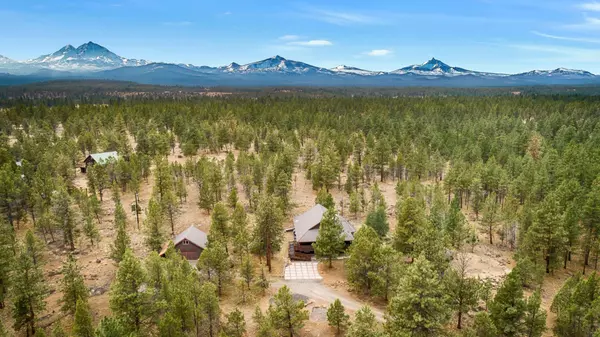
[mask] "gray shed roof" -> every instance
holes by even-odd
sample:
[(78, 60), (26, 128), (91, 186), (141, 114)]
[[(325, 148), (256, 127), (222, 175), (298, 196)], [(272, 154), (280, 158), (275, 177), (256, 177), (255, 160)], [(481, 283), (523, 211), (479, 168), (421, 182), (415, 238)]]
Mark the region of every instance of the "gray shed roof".
[[(310, 243), (315, 242), (317, 237), (319, 228), (318, 227), (322, 219), (324, 214), (327, 210), (324, 206), (317, 204), (306, 212), (294, 218), (294, 234), (297, 243)], [(344, 218), (339, 215), (336, 216), (341, 223), (346, 236), (345, 241), (353, 241), (353, 235), (355, 231), (354, 227)]]
[(90, 157), (97, 163), (104, 163), (109, 161), (110, 160), (116, 160), (118, 159), (118, 155), (116, 151), (112, 151), (110, 152), (106, 152), (100, 153), (90, 154)]
[(173, 240), (174, 245), (178, 244), (185, 239), (186, 239), (195, 245), (203, 249), (206, 249), (208, 241), (207, 234), (199, 229), (193, 225), (181, 233), (176, 236)]

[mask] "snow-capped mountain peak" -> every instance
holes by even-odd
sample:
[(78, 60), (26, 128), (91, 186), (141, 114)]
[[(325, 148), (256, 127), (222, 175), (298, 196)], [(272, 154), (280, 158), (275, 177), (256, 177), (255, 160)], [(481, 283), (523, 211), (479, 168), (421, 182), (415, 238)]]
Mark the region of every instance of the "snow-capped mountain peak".
[(382, 74), (382, 72), (379, 72), (362, 69), (360, 68), (343, 65), (339, 65), (335, 67), (330, 69), (332, 71), (338, 73), (342, 73), (353, 74), (357, 75), (368, 76)]
[(17, 62), (7, 57), (0, 55), (0, 64), (10, 64), (15, 63)]
[(433, 76), (446, 75), (455, 75), (472, 74), (477, 73), (462, 68), (449, 66), (449, 65), (439, 60), (433, 58), (423, 63), (401, 68), (393, 72), (399, 74), (411, 73), (421, 75)]
[(528, 72), (516, 74), (511, 76), (518, 77), (550, 77), (573, 78), (592, 78), (596, 76), (588, 71), (582, 70), (563, 68), (558, 68), (553, 70), (533, 70)]
[(125, 66), (138, 66), (148, 64), (146, 60), (127, 59), (117, 55), (106, 48), (91, 41), (76, 48), (69, 44), (51, 54), (43, 55), (37, 58), (25, 61), (25, 63), (38, 68), (46, 68), (54, 70), (69, 71), (93, 71), (113, 69)]
[(277, 55), (263, 60), (242, 65), (241, 66), (235, 63), (233, 63), (226, 67), (224, 67), (225, 71), (240, 73), (288, 73), (293, 74), (316, 73), (331, 73), (331, 71), (323, 68), (318, 67), (305, 63), (297, 61), (289, 60), (281, 56)]

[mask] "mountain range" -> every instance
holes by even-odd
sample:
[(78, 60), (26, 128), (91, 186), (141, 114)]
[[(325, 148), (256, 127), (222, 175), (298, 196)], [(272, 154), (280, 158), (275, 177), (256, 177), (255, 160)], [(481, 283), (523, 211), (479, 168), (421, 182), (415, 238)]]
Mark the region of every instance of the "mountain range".
[(148, 84), (202, 86), (265, 86), (270, 85), (353, 86), (453, 86), (460, 87), (569, 84), (600, 84), (600, 77), (584, 70), (576, 70), (561, 68), (550, 70), (537, 70), (516, 74), (503, 74), (488, 72), (474, 71), (449, 65), (439, 60), (433, 58), (424, 63), (403, 67), (390, 72), (374, 71), (343, 65), (329, 69), (287, 59), (278, 55), (263, 60), (242, 65), (234, 62), (226, 66), (216, 67), (154, 62), (141, 59), (130, 59), (122, 57), (102, 46), (90, 41), (76, 48), (71, 45), (66, 45), (55, 52), (32, 59), (21, 61), (16, 61), (0, 55), (0, 84), (24, 83), (42, 81), (53, 79), (104, 79), (130, 81)]

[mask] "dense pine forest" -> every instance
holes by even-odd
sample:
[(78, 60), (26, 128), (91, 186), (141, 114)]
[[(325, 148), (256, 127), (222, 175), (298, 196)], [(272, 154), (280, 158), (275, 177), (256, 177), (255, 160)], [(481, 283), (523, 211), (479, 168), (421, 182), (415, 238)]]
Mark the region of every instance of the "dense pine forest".
[[(436, 336), (600, 336), (600, 277), (597, 273), (600, 256), (600, 100), (592, 96), (566, 95), (429, 95), (370, 97), (329, 93), (207, 96), (107, 98), (104, 92), (91, 102), (63, 95), (37, 95), (34, 99), (16, 91), (3, 93), (0, 122), (0, 336), (215, 336), (334, 336), (365, 337)], [(313, 248), (323, 279), (317, 286), (332, 292), (327, 298), (299, 299), (300, 286), (281, 279), (287, 264), (293, 218), (317, 203), (327, 207)], [(208, 245), (191, 264), (168, 241), (193, 224), (208, 233)], [(80, 170), (87, 155), (115, 150), (119, 156)], [(351, 244), (346, 246), (338, 213), (357, 229)], [(316, 308), (324, 309), (325, 317), (316, 318)]]

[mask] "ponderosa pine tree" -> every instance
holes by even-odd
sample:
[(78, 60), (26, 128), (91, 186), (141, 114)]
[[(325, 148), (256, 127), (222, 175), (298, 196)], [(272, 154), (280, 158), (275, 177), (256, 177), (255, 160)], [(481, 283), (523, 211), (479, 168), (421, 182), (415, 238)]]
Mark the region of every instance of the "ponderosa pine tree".
[(243, 337), (246, 332), (246, 324), (243, 313), (237, 308), (235, 310), (226, 315), (226, 322), (223, 328), (224, 333), (229, 337)]
[(600, 177), (595, 179), (587, 195), (585, 203), (583, 206), (582, 218), (583, 230), (582, 248), (584, 260), (583, 263), (583, 272), (585, 275), (586, 268), (589, 264), (590, 257), (593, 246), (599, 240), (600, 234)]
[(524, 335), (528, 337), (539, 337), (543, 334), (546, 329), (546, 318), (547, 314), (544, 310), (540, 308), (541, 300), (541, 295), (539, 290), (537, 290), (527, 299), (526, 308), (526, 312), (523, 324), (524, 326)]
[(263, 314), (258, 305), (255, 310), (252, 318), (256, 326), (256, 337), (274, 337), (278, 336), (277, 332), (274, 327), (270, 318)]
[(53, 196), (52, 201), (52, 210), (56, 223), (56, 227), (61, 229), (63, 234), (63, 241), (64, 245), (68, 246), (71, 250), (75, 250), (75, 242), (78, 232), (76, 225), (75, 211), (72, 207), (72, 200), (65, 187), (61, 187)]
[(95, 331), (95, 337), (118, 337), (127, 336), (127, 332), (125, 327), (121, 319), (116, 318), (112, 317), (104, 317), (100, 322), (97, 327)]
[(271, 261), (274, 253), (280, 250), (283, 239), (283, 217), (280, 209), (275, 205), (277, 204), (276, 199), (266, 193), (261, 199), (257, 207), (256, 222), (254, 229), (253, 236), (255, 251), (266, 258), (266, 264), (270, 273), (272, 268)]
[(75, 259), (73, 255), (69, 255), (68, 259), (64, 263), (62, 267), (62, 273), (63, 277), (61, 284), (62, 299), (61, 300), (62, 304), (61, 311), (68, 314), (73, 315), (75, 314), (78, 300), (84, 301), (86, 304), (89, 294), (88, 288), (85, 285), (83, 277)]
[(242, 204), (238, 203), (235, 207), (233, 213), (231, 217), (231, 233), (233, 248), (233, 252), (240, 260), (250, 252), (251, 237), (248, 228), (248, 224), (247, 215)]
[(340, 300), (336, 299), (329, 307), (327, 311), (327, 316), (328, 324), (335, 329), (336, 333), (335, 332), (336, 336), (340, 336), (347, 330), (349, 323), (349, 315), (345, 313), (345, 309)]
[(142, 331), (150, 313), (151, 297), (147, 291), (143, 290), (142, 286), (146, 283), (146, 274), (139, 260), (133, 254), (131, 250), (127, 248), (119, 264), (115, 280), (111, 285), (110, 298), (110, 307), (113, 313), (123, 318), (123, 323), (126, 330), (137, 333)]
[(202, 322), (202, 330), (205, 336), (216, 337), (218, 334), (220, 323), (220, 313), (219, 300), (217, 296), (217, 287), (212, 283), (206, 282), (201, 285), (200, 289), (199, 304), (198, 308), (201, 314)]
[(282, 334), (291, 337), (297, 336), (298, 332), (304, 325), (304, 323), (309, 317), (308, 311), (304, 309), (305, 305), (304, 301), (295, 301), (293, 298), (289, 288), (284, 285), (273, 298), (273, 304), (269, 307), (268, 314), (275, 328), (280, 330)]
[(397, 293), (390, 301), (386, 315), (385, 329), (389, 336), (393, 337), (408, 336), (442, 336), (444, 327), (450, 316), (450, 308), (448, 304), (448, 295), (433, 264), (428, 261), (423, 256), (419, 256), (407, 269), (400, 279)]
[(144, 220), (145, 236), (145, 242), (148, 248), (153, 251), (159, 252), (163, 245), (165, 240), (164, 231), (163, 229), (165, 220), (163, 211), (157, 201), (152, 198), (149, 202), (148, 206), (146, 219)]
[(14, 258), (15, 245), (13, 232), (8, 223), (3, 220), (0, 220), (0, 309), (4, 308), (6, 304), (6, 299), (8, 296), (8, 291), (10, 287), (10, 273), (12, 269), (12, 265)]
[(346, 235), (340, 220), (337, 215), (334, 209), (328, 209), (323, 215), (316, 240), (313, 244), (316, 258), (322, 261), (327, 261), (329, 268), (332, 268), (332, 261), (343, 253), (345, 246), (345, 241)]
[(479, 279), (468, 276), (468, 257), (464, 254), (459, 254), (456, 260), (457, 262), (454, 268), (450, 268), (444, 275), (444, 281), (447, 293), (449, 297), (450, 305), (457, 315), (457, 329), (462, 329), (462, 321), (463, 315), (475, 309), (479, 303), (482, 285)]
[(559, 260), (566, 248), (567, 240), (567, 234), (563, 227), (563, 214), (560, 213), (558, 201), (554, 194), (550, 194), (545, 198), (536, 214), (533, 224), (528, 228), (524, 242), (524, 245), (527, 252), (533, 259), (537, 258), (545, 261), (546, 273), (549, 273), (557, 267), (560, 262)]
[(227, 208), (222, 202), (218, 202), (214, 207), (211, 216), (211, 224), (209, 234), (210, 240), (215, 241), (219, 241), (226, 245), (229, 241), (230, 235), (229, 216)]
[(12, 315), (14, 322), (13, 328), (18, 331), (24, 328), (27, 336), (34, 336), (36, 332), (35, 324), (38, 314), (44, 310), (46, 306), (45, 298), (48, 290), (44, 277), (41, 263), (35, 264), (31, 255), (21, 245), (17, 250), (17, 254), (12, 268), (11, 277), (11, 285), (10, 292), (13, 306)]
[(119, 201), (115, 206), (114, 224), (117, 232), (114, 242), (111, 246), (111, 253), (110, 258), (119, 263), (121, 261), (126, 250), (129, 248), (131, 241), (127, 232), (127, 222), (125, 210), (124, 210), (122, 205)]
[(384, 336), (381, 330), (374, 314), (369, 306), (364, 306), (358, 310), (355, 315), (354, 320), (350, 326), (346, 335), (348, 337), (380, 337)]
[(94, 337), (95, 335), (89, 306), (86, 300), (79, 298), (76, 303), (76, 308), (74, 316), (74, 320), (72, 332), (74, 337)]
[(387, 220), (387, 216), (385, 210), (382, 206), (378, 206), (367, 215), (365, 222), (365, 226), (368, 226), (374, 229), (381, 238), (385, 237), (389, 231), (389, 224)]
[(250, 256), (246, 256), (246, 257), (242, 259), (242, 261), (240, 265), (240, 272), (239, 270), (240, 275), (243, 279), (246, 284), (248, 290), (250, 290), (250, 287), (255, 277), (255, 267)]
[(328, 209), (334, 209), (335, 207), (335, 202), (332, 196), (325, 188), (322, 188), (318, 190), (317, 195), (315, 200), (315, 204), (319, 204), (323, 206)]
[(15, 224), (23, 217), (23, 213), (18, 211), (24, 202), (25, 192), (26, 187), (20, 173), (13, 164), (6, 163), (0, 167), (0, 211), (2, 211), (4, 217), (14, 230), (15, 228)]
[(87, 171), (88, 181), (88, 186), (93, 193), (98, 193), (101, 203), (103, 200), (103, 196), (106, 189), (110, 187), (110, 183), (106, 165), (99, 164), (88, 167)]
[(455, 197), (451, 203), (449, 211), (444, 223), (444, 233), (450, 243), (450, 245), (456, 249), (460, 249), (464, 243), (467, 237), (468, 233), (467, 222), (465, 217), (461, 211), (460, 206), (460, 201)]
[(198, 260), (197, 265), (198, 270), (204, 273), (208, 281), (214, 283), (217, 287), (219, 296), (221, 296), (223, 287), (230, 278), (231, 268), (229, 257), (224, 245), (219, 241), (211, 241), (207, 248), (203, 250)]
[(580, 337), (589, 336), (600, 331), (597, 318), (598, 302), (600, 302), (600, 277), (595, 273), (587, 278), (578, 273), (567, 280), (559, 291), (555, 296), (550, 309), (557, 317), (553, 332), (556, 336), (563, 337)]
[[(51, 336), (54, 337), (68, 337), (67, 333), (64, 330), (62, 325), (60, 321), (58, 322), (56, 322), (52, 325), (54, 325)], [(109, 337), (107, 336), (102, 336), (103, 337)], [(100, 336), (98, 336), (98, 337), (102, 337)]]
[(350, 212), (354, 214), (354, 218), (356, 219), (357, 218), (361, 208), (360, 203), (360, 201), (358, 195), (354, 190), (350, 195), (350, 201), (349, 208)]
[(396, 206), (397, 222), (396, 228), (393, 239), (394, 246), (400, 253), (412, 256), (414, 252), (416, 241), (426, 225), (426, 219), (421, 204), (415, 199), (409, 196)]
[(373, 228), (367, 226), (363, 226), (354, 234), (354, 240), (350, 246), (348, 251), (349, 257), (345, 263), (345, 268), (349, 284), (353, 288), (371, 295), (377, 281), (377, 272), (379, 269), (379, 255), (381, 244), (381, 240)]
[(483, 229), (487, 232), (489, 239), (489, 243), (493, 245), (493, 237), (495, 229), (499, 223), (500, 219), (499, 207), (498, 203), (496, 199), (496, 195), (497, 194), (493, 193), (487, 196), (483, 210), (483, 217), (481, 221), (481, 225)]
[(35, 265), (43, 265), (43, 254), (44, 246), (42, 242), (37, 238), (31, 230), (28, 230), (25, 235), (24, 244), (24, 249), (30, 256), (32, 260)]
[(374, 294), (382, 297), (386, 302), (392, 296), (396, 289), (401, 272), (400, 265), (401, 259), (399, 255), (391, 246), (384, 244), (378, 249), (377, 256), (377, 260), (376, 264), (378, 268), (375, 275)]
[(515, 272), (510, 272), (498, 290), (494, 298), (488, 305), (491, 319), (494, 325), (501, 334), (501, 336), (512, 337), (520, 336), (523, 330), (523, 323), (526, 313), (526, 302), (523, 297), (523, 292), (519, 278)]

